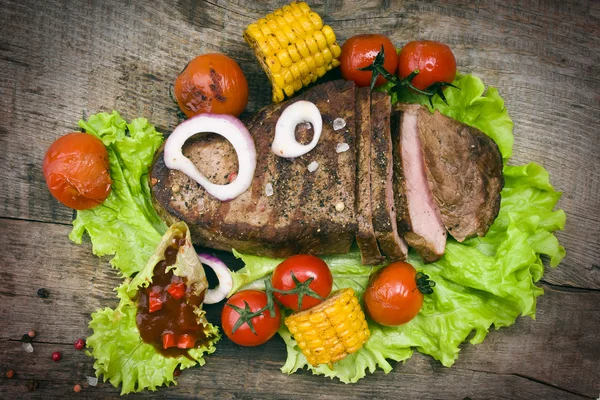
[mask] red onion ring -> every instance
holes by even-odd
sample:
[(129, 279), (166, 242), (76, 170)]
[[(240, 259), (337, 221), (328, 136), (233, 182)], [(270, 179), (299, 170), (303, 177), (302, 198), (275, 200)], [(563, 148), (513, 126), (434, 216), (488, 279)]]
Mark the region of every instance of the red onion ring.
[[(165, 142), (164, 157), (165, 164), (168, 168), (178, 170), (184, 173), (203, 187), (211, 195), (222, 201), (228, 201), (245, 192), (251, 185), (256, 166), (256, 151), (253, 138), (240, 120), (230, 115), (210, 114), (199, 114), (179, 124)], [(183, 145), (190, 137), (198, 133), (207, 133), (209, 132), (219, 134), (229, 141), (236, 151), (239, 166), (236, 179), (226, 185), (220, 185), (210, 182), (182, 152)]]
[[(314, 103), (304, 100), (300, 100), (288, 106), (282, 113), (277, 121), (275, 129), (275, 136), (271, 148), (272, 152), (278, 156), (286, 158), (292, 158), (301, 156), (311, 151), (317, 144), (320, 138), (322, 130), (322, 117), (320, 112)], [(295, 127), (302, 122), (307, 122), (311, 123), (314, 131), (313, 137), (310, 143), (306, 145), (300, 144), (295, 137)]]
[(204, 303), (207, 304), (214, 304), (219, 302), (226, 298), (227, 294), (231, 291), (233, 284), (233, 280), (231, 272), (223, 261), (212, 255), (204, 253), (200, 253), (198, 256), (202, 264), (206, 265), (214, 271), (219, 281), (218, 285), (213, 289), (208, 289), (205, 294)]

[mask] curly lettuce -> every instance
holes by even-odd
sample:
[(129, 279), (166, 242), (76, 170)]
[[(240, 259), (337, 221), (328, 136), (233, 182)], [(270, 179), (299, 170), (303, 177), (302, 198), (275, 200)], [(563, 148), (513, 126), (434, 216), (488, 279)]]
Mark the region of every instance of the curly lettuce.
[(195, 295), (199, 295), (208, 288), (204, 271), (193, 247), (188, 229), (185, 223), (177, 223), (167, 231), (146, 264), (132, 280), (126, 281), (116, 289), (120, 301), (116, 309), (106, 308), (93, 313), (90, 327), (94, 332), (87, 340), (87, 345), (92, 350), (88, 353), (95, 358), (94, 368), (98, 377), (103, 376), (104, 381), (109, 381), (116, 387), (121, 386), (121, 394), (140, 391), (144, 389), (156, 390), (159, 386), (175, 383), (173, 375), (176, 368), (184, 369), (205, 363), (204, 355), (215, 352), (215, 344), (220, 338), (219, 329), (206, 321), (205, 312), (200, 306), (195, 311), (198, 324), (202, 326), (207, 339), (203, 344), (187, 351), (187, 356), (165, 357), (151, 344), (143, 342), (136, 324), (137, 306), (136, 299), (138, 290), (149, 285), (152, 281), (154, 268), (164, 257), (165, 251), (175, 237), (186, 237), (186, 243), (177, 254), (176, 261), (171, 268), (174, 274), (185, 278), (186, 285), (192, 288)]
[(91, 240), (94, 254), (98, 256), (113, 255), (110, 264), (124, 276), (130, 276), (140, 270), (146, 263), (160, 241), (162, 234), (166, 231), (166, 227), (152, 206), (150, 189), (148, 181), (148, 172), (155, 153), (163, 141), (163, 136), (144, 118), (137, 118), (128, 123), (114, 110), (111, 114), (101, 113), (91, 115), (87, 121), (80, 121), (79, 126), (87, 132), (101, 139), (105, 145), (109, 154), (110, 174), (113, 181), (111, 192), (103, 204), (92, 209), (77, 212), (69, 238), (76, 243), (81, 244), (84, 231), (88, 234)]
[[(563, 210), (553, 210), (561, 194), (550, 185), (548, 172), (538, 164), (531, 163), (523, 166), (504, 166), (505, 186), (502, 191), (500, 213), (485, 237), (470, 239), (461, 244), (449, 238), (444, 256), (437, 262), (426, 265), (412, 250), (409, 255), (409, 262), (436, 282), (434, 294), (426, 296), (421, 312), (409, 323), (396, 327), (385, 327), (370, 321), (371, 336), (363, 348), (334, 365), (332, 369), (325, 365), (314, 367), (308, 364), (287, 328), (283, 325), (278, 332), (287, 345), (287, 359), (281, 371), (289, 374), (305, 367), (314, 373), (338, 379), (346, 383), (353, 383), (379, 368), (386, 373), (393, 370), (389, 360), (403, 361), (411, 357), (414, 350), (427, 354), (449, 367), (457, 360), (461, 344), (468, 339), (472, 345), (482, 342), (491, 328), (496, 329), (513, 324), (520, 314), (535, 318), (536, 300), (544, 291), (534, 284), (542, 278), (544, 269), (541, 257), (547, 255), (553, 268), (565, 257), (565, 251), (553, 234), (555, 230), (564, 229), (566, 216)], [(436, 96), (433, 100), (433, 108), (450, 117), (480, 129), (496, 142), (506, 163), (512, 154), (513, 138), (512, 130), (513, 124), (496, 89), (488, 88), (487, 93), (480, 79), (470, 75), (459, 75), (454, 83), (459, 89), (447, 89), (445, 93), (449, 106)], [(322, 257), (330, 266), (334, 279), (334, 288), (352, 287), (360, 297), (364, 293), (370, 274), (378, 269), (361, 265), (359, 252), (355, 250), (346, 255)], [(267, 279), (280, 260), (235, 253), (246, 265), (234, 275), (234, 286), (232, 293), (245, 286), (260, 285), (262, 279)], [(427, 97), (407, 92), (391, 93), (393, 102), (404, 101), (429, 105)]]

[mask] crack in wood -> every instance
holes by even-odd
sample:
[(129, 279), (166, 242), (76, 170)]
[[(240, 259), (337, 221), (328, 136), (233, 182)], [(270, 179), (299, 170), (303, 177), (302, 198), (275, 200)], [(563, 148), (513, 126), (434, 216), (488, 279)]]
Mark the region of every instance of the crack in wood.
[(596, 288), (587, 288), (579, 287), (563, 284), (556, 284), (550, 283), (543, 279), (538, 282), (542, 283), (550, 289), (557, 291), (564, 292), (584, 293), (593, 292), (600, 292), (600, 289)]
[(592, 399), (596, 400), (596, 398), (585, 394), (566, 389), (551, 383), (544, 381), (540, 379), (517, 373), (507, 373), (475, 369), (461, 368), (453, 367), (454, 369), (464, 371), (488, 374), (499, 376), (512, 376), (523, 379), (549, 387), (567, 393), (587, 399)]
[(67, 222), (58, 221), (38, 220), (36, 219), (24, 218), (5, 216), (0, 216), (0, 220), (20, 221), (25, 222), (41, 223), (46, 224), (57, 225), (68, 226), (72, 226), (72, 222), (66, 223)]

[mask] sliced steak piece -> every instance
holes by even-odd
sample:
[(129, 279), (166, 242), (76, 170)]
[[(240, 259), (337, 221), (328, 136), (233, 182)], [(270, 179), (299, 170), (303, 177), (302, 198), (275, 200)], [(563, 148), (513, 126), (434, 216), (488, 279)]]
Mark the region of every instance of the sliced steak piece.
[[(285, 257), (300, 253), (325, 254), (348, 252), (357, 232), (355, 205), (356, 175), (355, 110), (355, 88), (352, 82), (335, 81), (317, 86), (286, 102), (266, 107), (253, 116), (247, 126), (254, 139), (257, 152), (257, 166), (251, 187), (243, 194), (228, 202), (221, 202), (210, 195), (194, 181), (182, 173), (165, 167), (162, 150), (158, 153), (150, 174), (154, 204), (161, 216), (169, 222), (179, 219), (188, 223), (194, 241), (200, 245), (229, 251), (233, 248), (244, 253), (276, 257)], [(270, 150), (276, 122), (287, 105), (302, 99), (312, 101), (320, 110), (323, 120), (323, 130), (318, 146), (304, 156), (291, 160), (275, 156)], [(237, 171), (237, 158), (231, 145), (219, 136), (210, 133), (191, 140), (184, 147), (184, 154), (214, 183), (225, 183), (230, 174)], [(341, 117), (347, 122), (344, 129), (333, 131), (333, 120)], [(336, 144), (346, 142), (350, 147), (349, 151), (336, 153)], [(306, 166), (313, 161), (319, 162), (317, 170), (311, 173)], [(269, 183), (274, 193), (268, 197), (265, 192)], [(341, 211), (335, 210), (338, 203), (345, 205)], [(297, 136), (307, 137), (300, 132)]]
[(433, 115), (424, 106), (418, 109), (418, 126), (428, 181), (435, 200), (441, 214), (442, 221), (450, 234), (459, 242), (474, 236), (484, 236), (497, 216), (500, 208), (500, 193), (504, 184), (502, 172), (502, 157), (496, 143), (481, 131), (440, 114), (437, 110)]
[(442, 222), (441, 217), (428, 183), (426, 174), (418, 129), (418, 120), (419, 108), (409, 106), (403, 112), (400, 119), (400, 131), (399, 140), (396, 144), (401, 155), (400, 166), (397, 170), (404, 176), (404, 182), (397, 180), (405, 189), (406, 204), (408, 212), (400, 216), (406, 220), (400, 221), (400, 225), (410, 229), (404, 233), (404, 237), (410, 246), (414, 248), (425, 262), (432, 262), (438, 260), (444, 253), (446, 241), (446, 231)]
[(374, 92), (371, 96), (371, 130), (372, 134), (371, 153), (371, 189), (373, 226), (379, 246), (382, 252), (392, 260), (405, 260), (408, 248), (405, 242), (398, 234), (392, 181), (393, 173), (392, 145), (390, 125), (391, 109), (390, 97), (386, 93)]
[(373, 226), (371, 194), (371, 138), (370, 105), (371, 93), (368, 87), (357, 89), (356, 102), (356, 112), (355, 116), (356, 122), (357, 150), (357, 185), (356, 204), (357, 228), (356, 241), (361, 253), (362, 264), (369, 265), (375, 265), (384, 261), (378, 245)]
[(411, 224), (406, 195), (406, 191), (404, 173), (402, 165), (402, 161), (400, 137), (401, 112), (393, 112), (391, 119), (391, 127), (393, 151), (393, 172), (393, 186), (396, 214), (397, 228), (399, 233), (402, 235), (407, 232), (411, 231)]

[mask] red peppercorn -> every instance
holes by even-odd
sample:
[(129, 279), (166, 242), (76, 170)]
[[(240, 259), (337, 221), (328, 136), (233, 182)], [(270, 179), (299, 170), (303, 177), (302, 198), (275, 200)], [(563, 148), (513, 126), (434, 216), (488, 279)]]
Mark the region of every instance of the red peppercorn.
[(74, 346), (77, 350), (81, 350), (84, 349), (85, 345), (85, 341), (82, 339), (78, 339), (74, 342)]
[(73, 387), (74, 392), (78, 393), (81, 392), (82, 388), (82, 386), (78, 384), (74, 385), (74, 389)]
[(6, 376), (8, 379), (12, 379), (13, 378), (15, 374), (14, 370), (11, 369), (6, 372)]
[(62, 357), (60, 352), (57, 351), (52, 353), (52, 360), (56, 362), (58, 362), (61, 358)]
[(28, 336), (31, 338), (34, 338), (36, 336), (36, 332), (33, 330), (32, 330), (28, 332)]

